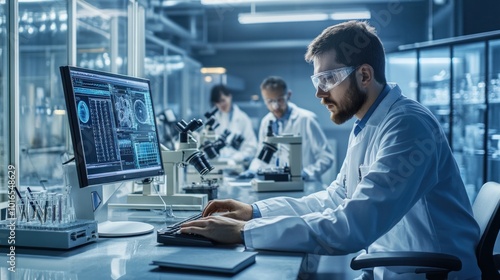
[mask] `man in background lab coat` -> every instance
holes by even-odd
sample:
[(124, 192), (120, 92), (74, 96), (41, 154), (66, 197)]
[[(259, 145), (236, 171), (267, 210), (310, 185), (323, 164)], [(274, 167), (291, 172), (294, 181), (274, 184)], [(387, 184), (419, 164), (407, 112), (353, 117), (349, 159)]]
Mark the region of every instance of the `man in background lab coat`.
[[(183, 224), (182, 232), (197, 233), (221, 242), (232, 243), (243, 243), (249, 248), (288, 251), (296, 251), (320, 254), (345, 254), (364, 249), (369, 252), (400, 251), (421, 251), (445, 253), (457, 256), (462, 261), (462, 270), (449, 273), (449, 279), (480, 279), (481, 274), (477, 264), (475, 249), (479, 240), (479, 227), (473, 217), (471, 206), (456, 163), (443, 130), (431, 112), (417, 102), (405, 97), (397, 85), (387, 83), (385, 79), (385, 60), (383, 47), (373, 28), (364, 22), (351, 21), (326, 28), (309, 46), (305, 59), (314, 64), (314, 74), (311, 78), (316, 89), (316, 95), (331, 113), (331, 120), (339, 125), (355, 115), (357, 119), (351, 132), (346, 158), (336, 179), (327, 189), (298, 199), (285, 197), (266, 199), (250, 205), (233, 200), (213, 201), (205, 208), (202, 219)], [(363, 271), (362, 279), (411, 279), (425, 276), (414, 274), (399, 275), (387, 268), (376, 268), (371, 271)], [(220, 216), (209, 216), (218, 211), (228, 211)]]
[[(261, 122), (258, 134), (258, 144), (257, 152), (262, 149), (264, 140), (266, 137), (268, 125), (272, 121), (274, 135), (290, 134), (295, 136), (302, 135), (302, 175), (303, 179), (321, 181), (321, 175), (330, 169), (334, 161), (334, 155), (331, 147), (317, 120), (316, 115), (312, 112), (299, 107), (290, 101), (292, 93), (288, 88), (284, 80), (280, 77), (275, 76), (271, 76), (263, 80), (260, 87), (263, 100), (270, 112), (264, 116)], [(269, 164), (267, 164), (255, 157), (246, 172), (240, 175), (241, 178), (253, 177), (258, 170), (264, 168), (289, 166), (297, 163), (289, 163), (287, 145), (278, 144), (278, 150), (274, 155)]]
[[(247, 114), (240, 109), (237, 105), (232, 103), (232, 95), (228, 88), (223, 85), (217, 85), (212, 88), (210, 99), (211, 103), (216, 106), (219, 110), (213, 115), (220, 125), (214, 129), (217, 135), (221, 135), (227, 128), (231, 133), (226, 140), (228, 144), (219, 151), (221, 159), (231, 159), (237, 162), (249, 161), (253, 159), (256, 152), (257, 140), (253, 128), (251, 120)], [(242, 138), (242, 142), (237, 146), (233, 145), (235, 138), (239, 136)]]

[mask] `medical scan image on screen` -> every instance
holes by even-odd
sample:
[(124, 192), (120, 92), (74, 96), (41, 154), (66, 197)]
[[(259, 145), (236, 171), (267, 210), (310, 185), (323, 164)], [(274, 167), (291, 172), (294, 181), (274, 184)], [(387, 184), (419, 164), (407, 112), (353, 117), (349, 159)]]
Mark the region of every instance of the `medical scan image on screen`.
[(163, 169), (150, 89), (148, 80), (74, 67), (65, 66), (61, 69), (70, 126), (81, 187), (89, 185), (107, 183), (115, 181), (158, 176), (163, 175)]

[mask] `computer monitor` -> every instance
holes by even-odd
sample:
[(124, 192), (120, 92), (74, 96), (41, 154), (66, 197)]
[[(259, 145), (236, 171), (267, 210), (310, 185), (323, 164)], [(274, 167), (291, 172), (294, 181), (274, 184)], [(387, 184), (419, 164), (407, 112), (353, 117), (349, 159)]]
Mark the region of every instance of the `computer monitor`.
[[(97, 187), (122, 181), (143, 179), (164, 175), (163, 163), (161, 157), (160, 144), (157, 131), (149, 81), (145, 79), (70, 66), (61, 66), (60, 70), (66, 103), (70, 131), (74, 152), (76, 172), (69, 176), (69, 180), (77, 183), (79, 187), (72, 190), (77, 191), (81, 188)], [(92, 205), (92, 211), (96, 211), (102, 201), (98, 192), (85, 190), (81, 192), (84, 197), (75, 197), (74, 204)], [(104, 224), (99, 224), (99, 232), (102, 237), (104, 229)], [(129, 225), (127, 231), (142, 225)], [(121, 235), (113, 233), (111, 229), (109, 235)], [(128, 225), (119, 225), (126, 229)], [(133, 232), (125, 235), (133, 235)]]

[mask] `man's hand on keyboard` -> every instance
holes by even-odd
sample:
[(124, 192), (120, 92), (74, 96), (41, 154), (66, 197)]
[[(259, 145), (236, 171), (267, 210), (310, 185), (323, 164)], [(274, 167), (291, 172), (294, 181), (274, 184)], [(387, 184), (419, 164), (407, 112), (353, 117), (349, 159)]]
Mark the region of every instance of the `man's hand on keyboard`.
[(210, 216), (199, 219), (182, 224), (180, 229), (181, 233), (196, 234), (204, 236), (213, 240), (220, 243), (233, 244), (240, 244), (243, 242), (240, 231), (242, 230), (246, 222), (222, 216)]
[(252, 206), (248, 204), (244, 203), (231, 199), (227, 199), (223, 200), (213, 200), (208, 203), (203, 212), (202, 216), (205, 217), (209, 216), (215, 213), (220, 213), (219, 217), (222, 216), (239, 220), (246, 221), (252, 219)]

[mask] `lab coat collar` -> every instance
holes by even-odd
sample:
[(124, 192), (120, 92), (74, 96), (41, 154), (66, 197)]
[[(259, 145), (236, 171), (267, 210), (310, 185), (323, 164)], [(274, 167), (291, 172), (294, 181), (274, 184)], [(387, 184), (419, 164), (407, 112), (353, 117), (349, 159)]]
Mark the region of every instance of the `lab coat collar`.
[(297, 109), (298, 107), (298, 106), (291, 102), (288, 102), (288, 110), (290, 111), (289, 114), (289, 120), (294, 120), (298, 118), (299, 117), (299, 113)]
[(386, 96), (389, 92), (391, 88), (386, 84), (382, 90), (379, 94), (379, 95), (371, 106), (365, 114), (362, 119), (360, 119), (356, 120), (355, 124), (354, 131), (355, 136), (363, 129), (375, 110), (381, 102)]
[[(274, 122), (273, 121), (272, 127), (273, 133), (278, 134), (280, 134), (288, 125), (290, 120), (294, 121), (294, 119), (292, 115), (294, 113), (298, 110), (292, 110), (297, 107), (292, 103), (288, 102), (287, 104), (287, 108), (284, 114), (281, 118), (277, 118), (274, 114), (270, 112), (269, 115), (273, 118)], [(296, 114), (295, 114), (295, 118), (298, 115)]]
[(240, 110), (238, 106), (236, 104), (232, 104), (229, 112), (226, 113), (219, 110), (218, 110), (215, 114), (217, 118), (222, 119), (225, 117), (231, 122), (233, 117), (233, 115), (238, 114)]
[(391, 88), (389, 92), (374, 111), (371, 117), (367, 120), (366, 126), (377, 126), (383, 119), (386, 115), (393, 104), (402, 97), (402, 92), (398, 85), (394, 83), (390, 83), (386, 84)]

